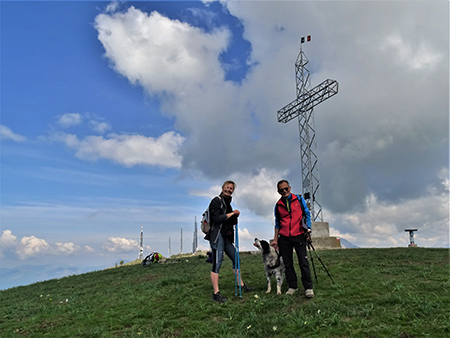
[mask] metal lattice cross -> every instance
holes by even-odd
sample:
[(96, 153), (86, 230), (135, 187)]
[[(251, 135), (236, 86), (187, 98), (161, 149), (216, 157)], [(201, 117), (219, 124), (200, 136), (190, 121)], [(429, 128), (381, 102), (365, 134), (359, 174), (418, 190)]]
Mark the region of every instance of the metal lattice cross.
[[(337, 81), (328, 79), (324, 81), (310, 90), (310, 73), (306, 66), (309, 61), (300, 46), (300, 52), (295, 63), (297, 92), (297, 98), (277, 112), (278, 122), (286, 123), (295, 118), (298, 117), (300, 137), (300, 150), (301, 162), (303, 195), (308, 202), (313, 221), (323, 221), (322, 209), (320, 197), (320, 187), (318, 163), (318, 159), (316, 153), (315, 129), (314, 122), (313, 108), (324, 101), (338, 93), (338, 85)], [(304, 38), (301, 39), (303, 44)]]

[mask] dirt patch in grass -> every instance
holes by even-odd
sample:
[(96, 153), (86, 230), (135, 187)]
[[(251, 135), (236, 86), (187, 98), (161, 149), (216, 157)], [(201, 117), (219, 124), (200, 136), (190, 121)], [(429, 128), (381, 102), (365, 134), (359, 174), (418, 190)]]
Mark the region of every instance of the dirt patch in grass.
[(404, 333), (403, 333), (398, 337), (401, 338), (415, 338), (415, 336)]

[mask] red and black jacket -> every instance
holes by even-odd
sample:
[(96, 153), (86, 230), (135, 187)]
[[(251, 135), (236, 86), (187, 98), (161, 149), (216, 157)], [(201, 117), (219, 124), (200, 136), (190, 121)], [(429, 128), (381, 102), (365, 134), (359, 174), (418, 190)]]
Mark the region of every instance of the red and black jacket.
[[(303, 216), (308, 221), (308, 216), (309, 212), (303, 198), (300, 196), (292, 194), (286, 199), (280, 198), (275, 207), (275, 227), (279, 229), (279, 235), (283, 236), (288, 237), (296, 236), (304, 234), (306, 230), (302, 223)], [(308, 228), (310, 228), (310, 215), (309, 217), (309, 222), (305, 223), (307, 223)], [(303, 209), (305, 209), (305, 215), (303, 215)]]

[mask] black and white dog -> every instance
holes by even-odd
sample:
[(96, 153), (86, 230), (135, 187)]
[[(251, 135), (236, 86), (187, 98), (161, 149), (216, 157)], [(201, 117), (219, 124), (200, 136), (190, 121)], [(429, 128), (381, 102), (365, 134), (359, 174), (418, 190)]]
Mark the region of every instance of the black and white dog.
[(255, 238), (254, 245), (256, 247), (260, 250), (263, 259), (267, 281), (267, 289), (266, 293), (271, 293), (271, 285), (270, 276), (275, 275), (277, 283), (277, 294), (281, 294), (281, 287), (283, 282), (284, 276), (285, 268), (282, 257), (279, 254), (267, 241)]

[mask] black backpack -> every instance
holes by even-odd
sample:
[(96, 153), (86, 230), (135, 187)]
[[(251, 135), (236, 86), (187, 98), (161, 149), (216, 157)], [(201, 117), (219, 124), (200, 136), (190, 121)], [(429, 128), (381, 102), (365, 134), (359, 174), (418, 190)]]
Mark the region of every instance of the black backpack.
[(146, 256), (142, 263), (144, 267), (146, 267), (153, 263), (157, 263), (162, 257), (162, 255), (156, 252), (153, 252)]

